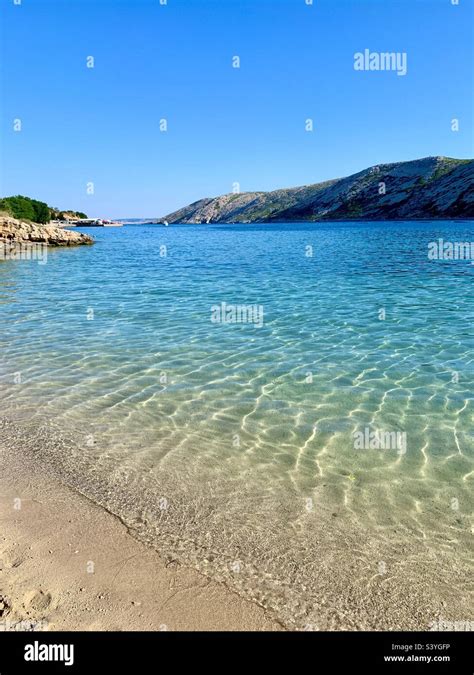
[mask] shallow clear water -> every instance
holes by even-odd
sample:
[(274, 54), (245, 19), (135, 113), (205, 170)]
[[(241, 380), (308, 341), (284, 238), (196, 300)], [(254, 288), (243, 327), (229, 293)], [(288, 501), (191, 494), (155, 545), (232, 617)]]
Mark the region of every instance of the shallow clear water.
[[(274, 610), (287, 625), (322, 627), (395, 627), (407, 592), (421, 598), (402, 627), (425, 625), (442, 598), (444, 615), (455, 615), (459, 594), (466, 595), (472, 533), (472, 484), (474, 477), (474, 267), (469, 260), (439, 261), (427, 259), (429, 241), (474, 241), (473, 222), (426, 222), (422, 223), (146, 226), (90, 231), (97, 240), (96, 246), (49, 252), (47, 265), (18, 260), (0, 263), (0, 396), (2, 415), (32, 429), (68, 436), (69, 445), (41, 442), (41, 452), (68, 481), (122, 517), (137, 534), (178, 559), (194, 565)], [(211, 322), (211, 307), (221, 303), (262, 306), (264, 324)], [(355, 431), (406, 433), (406, 449), (355, 448)], [(376, 596), (375, 610), (366, 608)]]

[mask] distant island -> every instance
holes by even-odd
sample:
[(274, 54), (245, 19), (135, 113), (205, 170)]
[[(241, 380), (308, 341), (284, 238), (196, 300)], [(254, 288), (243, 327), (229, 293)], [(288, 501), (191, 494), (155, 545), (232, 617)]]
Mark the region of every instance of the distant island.
[(429, 157), (411, 161), (377, 165), (347, 177), (310, 185), (267, 192), (246, 192), (201, 199), (162, 218), (160, 222), (177, 223), (236, 223), (304, 221), (447, 219), (474, 218), (474, 160), (468, 159), (463, 160), (444, 157)]

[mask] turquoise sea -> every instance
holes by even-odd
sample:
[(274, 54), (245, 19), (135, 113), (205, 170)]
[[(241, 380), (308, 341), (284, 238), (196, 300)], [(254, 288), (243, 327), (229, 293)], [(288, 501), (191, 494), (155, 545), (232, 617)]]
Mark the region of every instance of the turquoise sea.
[[(122, 518), (135, 534), (171, 558), (193, 566), (270, 609), (287, 626), (313, 630), (329, 628), (425, 628), (440, 618), (463, 621), (472, 617), (472, 492), (474, 469), (474, 260), (429, 260), (429, 242), (474, 242), (474, 222), (425, 222), (138, 226), (86, 230), (98, 240), (94, 246), (49, 251), (46, 265), (31, 261), (0, 261), (0, 415), (22, 429), (22, 445), (63, 479)], [(241, 317), (255, 321), (222, 322), (222, 303)], [(377, 447), (377, 438), (388, 432), (397, 445)], [(370, 448), (355, 441), (361, 438), (375, 439)]]

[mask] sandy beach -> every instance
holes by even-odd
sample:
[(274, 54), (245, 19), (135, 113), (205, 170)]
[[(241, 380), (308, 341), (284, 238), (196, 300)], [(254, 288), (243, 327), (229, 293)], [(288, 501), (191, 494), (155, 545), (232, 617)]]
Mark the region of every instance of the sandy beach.
[(211, 581), (201, 574), (162, 557), (155, 551), (134, 539), (119, 519), (44, 472), (26, 457), (21, 457), (0, 446), (0, 630), (15, 629), (33, 624), (40, 630), (80, 630), (233, 631), (246, 630), (267, 631), (282, 630), (281, 626), (260, 607), (241, 598), (221, 584)]

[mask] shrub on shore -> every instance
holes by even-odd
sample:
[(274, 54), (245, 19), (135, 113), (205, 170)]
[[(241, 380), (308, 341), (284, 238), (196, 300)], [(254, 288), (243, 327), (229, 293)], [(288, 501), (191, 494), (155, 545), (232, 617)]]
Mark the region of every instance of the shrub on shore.
[(25, 220), (44, 224), (50, 221), (50, 210), (47, 204), (43, 202), (19, 195), (15, 196), (7, 197), (0, 200), (0, 209), (5, 210), (14, 217), (20, 220)]
[(47, 224), (51, 219), (64, 220), (70, 217), (83, 218), (87, 218), (86, 213), (71, 211), (61, 211), (55, 208), (49, 207), (46, 203), (20, 195), (15, 196), (0, 198), (0, 211), (4, 211), (18, 220), (29, 221), (42, 224)]

